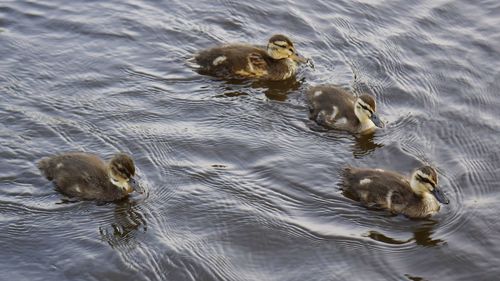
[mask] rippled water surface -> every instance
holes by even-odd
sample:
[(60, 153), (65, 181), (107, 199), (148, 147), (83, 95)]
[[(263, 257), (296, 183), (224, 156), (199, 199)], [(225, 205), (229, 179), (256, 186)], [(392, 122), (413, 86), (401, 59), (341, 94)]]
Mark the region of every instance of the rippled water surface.
[[(56, 1), (0, 1), (0, 280), (498, 280), (500, 260), (500, 145), (500, 1), (442, 1), (290, 1)], [(367, 209), (341, 195), (338, 189), (339, 173), (345, 165), (385, 168), (407, 173), (424, 162), (438, 167), (441, 186), (451, 201), (436, 217), (418, 221)], [(107, 157), (120, 150), (134, 155), (141, 183), (147, 191), (124, 202), (104, 204), (92, 202), (67, 203), (39, 173), (35, 164), (40, 158), (60, 151), (91, 151)], [(289, 34), (302, 54), (313, 59), (316, 69), (302, 68), (295, 79), (282, 82), (230, 82), (196, 74), (185, 62), (196, 50), (228, 42), (246, 42), (264, 44), (273, 33)], [(361, 138), (338, 132), (311, 131), (303, 96), (308, 86), (331, 82), (358, 92), (369, 91), (377, 97), (380, 114), (388, 125), (374, 134)]]

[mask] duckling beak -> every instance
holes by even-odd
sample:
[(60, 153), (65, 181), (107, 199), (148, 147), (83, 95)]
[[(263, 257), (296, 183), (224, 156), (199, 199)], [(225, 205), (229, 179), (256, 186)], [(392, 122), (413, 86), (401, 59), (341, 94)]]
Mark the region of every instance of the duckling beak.
[(139, 194), (143, 194), (144, 192), (143, 188), (140, 186), (134, 178), (130, 178), (128, 182), (130, 189), (129, 193), (130, 192), (135, 191), (139, 193)]
[(445, 195), (439, 188), (435, 187), (432, 192), (432, 193), (439, 202), (443, 204), (449, 204), (449, 200)]
[(385, 125), (380, 118), (377, 113), (373, 113), (370, 118), (371, 120), (377, 127), (382, 128), (385, 126)]

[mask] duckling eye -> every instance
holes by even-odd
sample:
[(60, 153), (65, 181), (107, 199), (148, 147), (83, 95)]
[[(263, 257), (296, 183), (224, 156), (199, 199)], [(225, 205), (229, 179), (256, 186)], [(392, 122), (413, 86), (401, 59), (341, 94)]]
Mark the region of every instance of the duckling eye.
[(283, 45), (275, 43), (273, 44), (281, 48), (285, 48), (288, 46), (284, 45)]
[(430, 180), (419, 175), (418, 178), (421, 182), (428, 184), (429, 189), (431, 192), (434, 188), (434, 182), (433, 184)]
[(358, 104), (358, 108), (361, 108), (368, 112), (370, 114), (370, 118), (372, 114), (373, 116), (373, 112), (368, 108), (360, 104)]

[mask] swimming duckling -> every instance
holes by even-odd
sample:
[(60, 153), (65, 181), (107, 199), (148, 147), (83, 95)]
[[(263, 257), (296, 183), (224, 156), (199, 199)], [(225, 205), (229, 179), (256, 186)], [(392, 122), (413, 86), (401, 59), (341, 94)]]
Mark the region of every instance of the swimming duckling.
[(262, 48), (255, 46), (239, 44), (226, 45), (213, 48), (199, 52), (192, 60), (197, 64), (198, 71), (202, 74), (225, 78), (253, 78), (265, 80), (284, 80), (289, 78), (295, 74), (297, 70), (297, 63), (306, 63), (308, 60), (298, 55), (291, 40), (284, 35), (278, 34), (271, 37), (268, 42), (267, 49)]
[(364, 133), (372, 131), (375, 126), (382, 128), (384, 124), (380, 119), (376, 111), (376, 103), (374, 98), (370, 95), (365, 94), (357, 97), (345, 90), (333, 85), (322, 85), (310, 88), (307, 92), (307, 100), (309, 107), (309, 118), (317, 123), (317, 124), (329, 129), (336, 129), (348, 131), (352, 133)]
[(47, 179), (54, 182), (57, 189), (66, 195), (72, 197), (76, 197), (89, 200), (93, 199), (101, 201), (115, 201), (123, 198), (133, 191), (135, 168), (133, 160), (129, 155), (122, 153), (115, 154), (109, 163), (105, 163), (99, 156), (87, 153), (76, 152), (74, 153), (67, 153), (49, 157), (42, 158), (38, 163), (38, 167)]
[(366, 169), (349, 167), (344, 170), (344, 180), (342, 185), (342, 189), (345, 195), (354, 200), (359, 201), (365, 206), (370, 207), (384, 209), (397, 214), (403, 214), (411, 218), (424, 218), (432, 215), (438, 212), (440, 208), (439, 202), (446, 204), (450, 203), (448, 199), (437, 185), (438, 181), (437, 174), (434, 168), (426, 165), (415, 170), (409, 179), (395, 172), (378, 169)]

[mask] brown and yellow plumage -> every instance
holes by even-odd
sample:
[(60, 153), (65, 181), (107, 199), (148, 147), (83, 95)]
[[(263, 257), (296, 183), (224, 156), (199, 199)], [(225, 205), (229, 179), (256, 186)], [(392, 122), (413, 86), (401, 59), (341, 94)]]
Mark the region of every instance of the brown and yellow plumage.
[(275, 35), (270, 38), (266, 49), (251, 45), (238, 44), (224, 45), (201, 51), (192, 59), (197, 66), (199, 73), (223, 78), (250, 78), (266, 80), (283, 80), (292, 77), (297, 72), (297, 63), (304, 63), (308, 61), (297, 54), (293, 44), (290, 39), (283, 35)]

